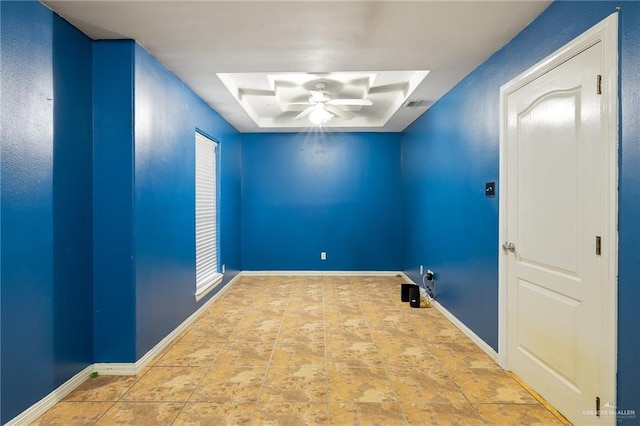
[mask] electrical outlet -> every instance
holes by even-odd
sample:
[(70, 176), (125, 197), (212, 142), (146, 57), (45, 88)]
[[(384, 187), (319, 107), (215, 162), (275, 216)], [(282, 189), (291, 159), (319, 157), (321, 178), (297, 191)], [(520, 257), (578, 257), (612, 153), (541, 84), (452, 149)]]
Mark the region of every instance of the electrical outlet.
[(427, 269), (426, 276), (428, 281), (433, 281), (434, 279), (434, 272), (429, 269)]
[(422, 276), (424, 272), (424, 268), (423, 265), (420, 265), (419, 268), (419, 274)]
[(322, 261), (326, 260), (327, 257), (327, 253), (323, 251), (324, 252), (321, 252), (320, 256), (321, 260), (324, 260)]
[(221, 268), (221, 273), (224, 274), (226, 270), (226, 267), (224, 263)]

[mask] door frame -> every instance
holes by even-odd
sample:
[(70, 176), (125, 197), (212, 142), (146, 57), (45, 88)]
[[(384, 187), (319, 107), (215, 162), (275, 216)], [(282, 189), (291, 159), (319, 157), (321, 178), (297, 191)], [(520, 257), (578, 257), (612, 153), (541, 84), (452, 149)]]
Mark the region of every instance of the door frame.
[[(603, 72), (602, 87), (603, 107), (602, 111), (604, 142), (606, 146), (602, 160), (603, 167), (608, 170), (601, 203), (603, 211), (603, 248), (602, 259), (605, 263), (603, 269), (601, 297), (605, 324), (600, 348), (602, 356), (602, 391), (601, 400), (616, 407), (617, 339), (617, 300), (618, 234), (617, 229), (618, 215), (618, 13), (614, 13), (501, 87), (500, 92), (500, 159), (499, 182), (505, 182), (507, 178), (507, 97), (534, 80), (600, 41), (603, 47)], [(508, 324), (507, 311), (507, 260), (502, 249), (498, 247), (499, 256), (498, 327), (498, 362), (501, 367), (508, 370), (507, 333)], [(507, 218), (506, 185), (499, 185), (499, 239), (500, 245), (506, 240)], [(616, 416), (604, 416), (603, 420), (615, 424)]]

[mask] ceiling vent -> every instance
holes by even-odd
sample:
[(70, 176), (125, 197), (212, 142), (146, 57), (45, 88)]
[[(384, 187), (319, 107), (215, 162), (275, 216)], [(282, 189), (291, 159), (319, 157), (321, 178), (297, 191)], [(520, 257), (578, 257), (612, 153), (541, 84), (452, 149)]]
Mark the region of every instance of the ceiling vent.
[(428, 105), (426, 101), (416, 100), (409, 100), (402, 106), (405, 108), (415, 108)]

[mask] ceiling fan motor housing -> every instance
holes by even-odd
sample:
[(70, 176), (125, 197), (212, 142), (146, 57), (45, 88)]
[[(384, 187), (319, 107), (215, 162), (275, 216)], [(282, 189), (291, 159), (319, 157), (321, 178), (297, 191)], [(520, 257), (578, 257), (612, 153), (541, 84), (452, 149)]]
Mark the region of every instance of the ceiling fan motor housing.
[(326, 90), (326, 82), (318, 82), (315, 84), (316, 90), (311, 90), (309, 94), (309, 102), (314, 103), (324, 103), (329, 102), (332, 98), (331, 93)]

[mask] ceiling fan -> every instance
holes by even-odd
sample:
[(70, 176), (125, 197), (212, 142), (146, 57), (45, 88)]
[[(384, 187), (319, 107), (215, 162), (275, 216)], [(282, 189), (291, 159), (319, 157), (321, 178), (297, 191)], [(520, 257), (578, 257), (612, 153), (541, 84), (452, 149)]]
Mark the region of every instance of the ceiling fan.
[(298, 106), (309, 106), (294, 118), (296, 120), (309, 116), (309, 120), (314, 124), (318, 125), (325, 124), (335, 116), (345, 120), (349, 120), (354, 117), (352, 113), (340, 107), (343, 106), (370, 106), (374, 103), (369, 99), (333, 99), (331, 93), (327, 91), (325, 82), (316, 82), (315, 89), (309, 91), (309, 102), (299, 102), (286, 104), (285, 107)]

